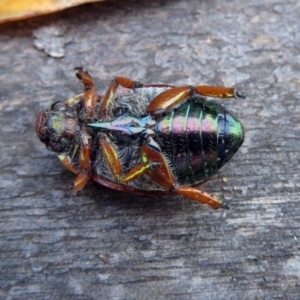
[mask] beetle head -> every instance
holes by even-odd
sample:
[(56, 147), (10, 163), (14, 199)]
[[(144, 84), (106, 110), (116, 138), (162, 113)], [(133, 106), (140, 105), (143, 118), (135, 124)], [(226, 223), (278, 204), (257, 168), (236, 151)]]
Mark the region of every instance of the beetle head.
[(57, 103), (54, 103), (49, 110), (42, 111), (38, 114), (35, 127), (36, 132), (39, 138), (46, 146), (49, 150), (55, 152), (60, 153), (64, 153), (68, 152), (76, 135), (78, 129), (78, 125), (75, 118), (68, 116), (65, 107)]

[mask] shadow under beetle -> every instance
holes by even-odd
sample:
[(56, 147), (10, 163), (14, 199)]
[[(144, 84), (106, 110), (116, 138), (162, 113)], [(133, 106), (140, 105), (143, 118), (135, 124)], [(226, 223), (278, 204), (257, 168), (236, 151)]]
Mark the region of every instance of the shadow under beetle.
[(36, 131), (40, 139), (48, 149), (57, 153), (59, 159), (76, 177), (71, 193), (75, 194), (82, 189), (90, 178), (103, 185), (117, 190), (139, 194), (165, 194), (174, 192), (199, 202), (207, 204), (216, 209), (220, 207), (229, 208), (220, 199), (194, 187), (205, 181), (214, 174), (229, 160), (242, 144), (244, 137), (244, 131), (241, 122), (218, 103), (206, 100), (204, 96), (224, 98), (246, 98), (245, 94), (237, 91), (231, 87), (207, 86), (175, 86), (164, 84), (143, 84), (127, 78), (116, 77), (111, 83), (103, 97), (95, 92), (93, 78), (81, 68), (75, 68), (76, 77), (84, 84), (84, 93), (77, 95), (63, 103), (59, 102), (53, 103), (50, 109), (40, 112), (36, 121)]

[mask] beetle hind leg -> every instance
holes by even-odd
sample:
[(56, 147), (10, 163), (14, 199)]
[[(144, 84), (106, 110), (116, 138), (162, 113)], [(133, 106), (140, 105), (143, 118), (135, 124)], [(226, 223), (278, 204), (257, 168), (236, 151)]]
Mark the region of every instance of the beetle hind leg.
[(163, 112), (174, 109), (183, 103), (189, 96), (196, 95), (211, 97), (228, 98), (246, 98), (246, 94), (242, 92), (237, 91), (234, 87), (212, 86), (203, 86), (199, 85), (197, 86), (185, 86), (172, 88), (165, 91), (156, 96), (147, 107), (147, 112), (157, 116), (161, 115)]
[(206, 192), (197, 189), (190, 186), (179, 186), (175, 188), (175, 191), (179, 194), (184, 196), (190, 199), (194, 200), (203, 204), (207, 204), (212, 207), (212, 208), (217, 209), (220, 207), (225, 207), (224, 205), (222, 206), (222, 201), (218, 198)]

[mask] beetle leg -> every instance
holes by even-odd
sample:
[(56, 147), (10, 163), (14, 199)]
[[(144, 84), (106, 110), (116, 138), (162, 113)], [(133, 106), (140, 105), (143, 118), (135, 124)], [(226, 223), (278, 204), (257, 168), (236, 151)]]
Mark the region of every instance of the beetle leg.
[(84, 94), (82, 93), (83, 94), (79, 94), (67, 100), (64, 104), (65, 106), (70, 108), (75, 106), (77, 104), (84, 98)]
[[(116, 151), (109, 141), (109, 139), (108, 141), (104, 139), (99, 139), (99, 144), (103, 154), (105, 160), (111, 172), (116, 179), (118, 181), (120, 178), (122, 171), (122, 169), (121, 164)], [(109, 138), (107, 136), (106, 139), (108, 139)]]
[(150, 164), (147, 162), (145, 163), (141, 163), (137, 165), (133, 168), (125, 175), (120, 178), (120, 182), (125, 183), (131, 182), (132, 181), (136, 179), (146, 173), (150, 168)]
[(199, 95), (212, 97), (227, 98), (235, 98), (233, 97), (245, 98), (246, 96), (244, 93), (236, 91), (234, 87), (210, 86), (185, 86), (179, 87), (172, 88), (161, 93), (155, 97), (147, 107), (147, 112), (155, 115), (159, 115), (168, 110), (174, 109), (175, 108), (182, 104), (184, 100), (193, 95)]
[(75, 174), (78, 174), (78, 169), (72, 161), (72, 159), (69, 155), (65, 154), (61, 153), (63, 154), (59, 154), (58, 157), (61, 163), (70, 171)]
[[(166, 162), (163, 160), (162, 162), (163, 156), (159, 156), (154, 159), (157, 161), (151, 160), (149, 160), (147, 154), (144, 152), (147, 150), (143, 150), (146, 146), (142, 146), (141, 156), (142, 162), (130, 170), (126, 175), (121, 177), (120, 181), (124, 183), (127, 183), (139, 177), (153, 169), (161, 165), (166, 165)], [(151, 136), (145, 137), (147, 148), (148, 147), (154, 149), (156, 153), (160, 153), (161, 151), (160, 147), (159, 146)], [(169, 176), (172, 174), (168, 172), (167, 171), (167, 175)]]
[[(175, 188), (176, 192), (190, 199), (194, 200), (203, 204), (207, 204), (213, 208), (216, 209), (220, 207), (221, 207), (222, 203), (220, 199), (206, 192), (197, 189), (190, 186), (179, 186)], [(225, 206), (224, 206), (224, 208), (229, 208)]]
[(78, 191), (82, 189), (90, 178), (91, 176), (91, 144), (89, 135), (85, 132), (81, 135), (81, 145), (79, 155), (79, 161), (77, 177), (75, 179), (73, 188), (71, 192), (72, 195), (75, 195)]
[(125, 88), (134, 90), (134, 89), (143, 87), (143, 84), (139, 82), (123, 77), (115, 77), (110, 84), (108, 89), (101, 103), (100, 112), (101, 115), (108, 116), (109, 107), (112, 103), (116, 93), (116, 91), (119, 85), (124, 87)]
[(71, 195), (75, 195), (78, 191), (82, 189), (90, 178), (91, 176), (90, 172), (91, 166), (91, 146), (88, 135), (85, 132), (82, 136), (82, 144), (79, 151), (79, 162), (77, 167), (72, 161), (72, 159), (69, 155), (65, 154), (59, 154), (58, 157), (59, 159), (66, 168), (72, 172), (77, 175), (74, 181), (74, 184), (71, 193)]
[(99, 145), (102, 151), (105, 160), (111, 172), (116, 179), (116, 180), (121, 182), (123, 183), (127, 183), (139, 177), (145, 173), (151, 168), (158, 165), (156, 164), (148, 161), (142, 162), (144, 163), (139, 164), (130, 170), (126, 175), (121, 177), (122, 171), (120, 160), (118, 159), (118, 155), (116, 151), (109, 140), (107, 136), (105, 134), (105, 139), (99, 139)]
[(132, 181), (145, 174), (150, 170), (159, 166), (161, 164), (148, 161), (148, 162), (141, 163), (137, 165), (133, 168), (125, 175), (120, 178), (119, 181), (123, 183), (127, 183)]
[(144, 84), (143, 87), (146, 88), (150, 87), (151, 89), (151, 87), (154, 88), (174, 88), (177, 86), (167, 84), (163, 84), (159, 83), (160, 84)]
[(89, 74), (88, 72), (83, 71), (83, 68), (79, 67), (78, 67), (74, 69), (76, 77), (83, 83), (84, 87), (84, 106), (87, 110), (88, 116), (92, 116), (92, 110), (94, 107), (96, 103), (98, 96), (95, 91), (94, 86), (94, 82), (92, 78)]
[(84, 169), (84, 164), (86, 164), (86, 159), (83, 158), (88, 154), (87, 147), (82, 147), (80, 150), (80, 160), (79, 167), (78, 167), (72, 162), (72, 158), (69, 155), (65, 154), (59, 154), (58, 157), (61, 162), (66, 168), (72, 172), (77, 175), (74, 181), (74, 184), (72, 189), (71, 194), (74, 195), (85, 186), (90, 177), (88, 170)]
[(116, 179), (116, 180), (121, 182), (123, 183), (127, 183), (139, 177), (144, 174), (147, 170), (156, 166), (155, 163), (150, 162), (146, 161), (140, 164), (139, 164), (130, 170), (126, 175), (121, 177), (122, 171), (120, 160), (118, 159), (118, 155), (116, 151), (109, 140), (107, 136), (105, 136), (105, 139), (99, 139), (99, 145), (102, 150), (103, 155), (106, 162), (111, 172)]

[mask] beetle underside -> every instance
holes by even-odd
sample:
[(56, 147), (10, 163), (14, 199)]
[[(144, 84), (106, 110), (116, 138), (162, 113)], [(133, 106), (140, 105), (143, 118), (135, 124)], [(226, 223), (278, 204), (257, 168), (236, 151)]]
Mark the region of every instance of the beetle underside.
[(115, 77), (104, 96), (100, 96), (96, 94), (91, 76), (80, 68), (75, 68), (76, 75), (82, 82), (85, 89), (84, 93), (67, 100), (64, 104), (58, 103), (52, 105), (50, 109), (39, 113), (36, 123), (36, 131), (40, 139), (48, 149), (57, 153), (60, 160), (69, 170), (76, 174), (72, 194), (75, 194), (82, 189), (90, 178), (101, 184), (118, 190), (143, 194), (155, 194), (174, 192), (215, 208), (222, 206), (221, 200), (205, 192), (192, 187), (205, 181), (230, 159), (243, 142), (243, 129), (241, 123), (218, 103), (205, 100), (204, 96), (228, 98), (237, 97), (245, 98), (245, 94), (237, 92), (234, 88), (206, 86), (188, 86), (178, 87), (161, 84), (146, 85), (121, 77)]

